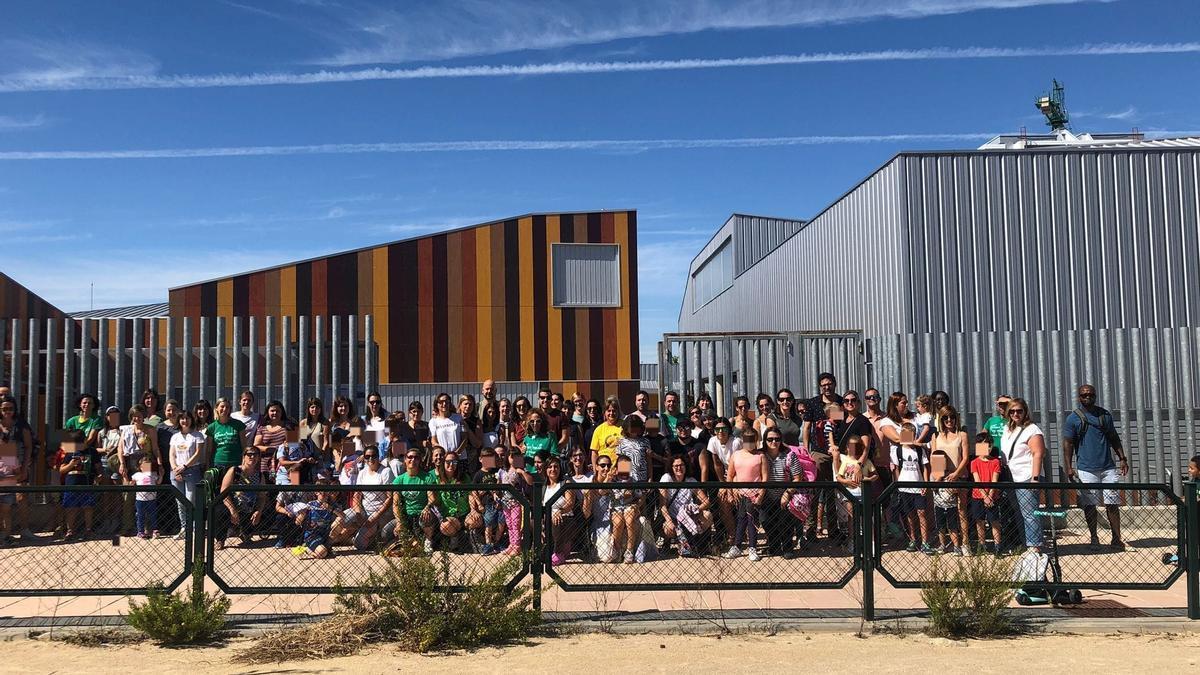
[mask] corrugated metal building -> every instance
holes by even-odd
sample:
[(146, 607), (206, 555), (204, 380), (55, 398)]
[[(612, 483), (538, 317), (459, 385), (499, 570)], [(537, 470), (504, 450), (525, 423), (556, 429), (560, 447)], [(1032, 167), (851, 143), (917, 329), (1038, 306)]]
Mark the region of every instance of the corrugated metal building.
[[(841, 366), (847, 380), (911, 393), (945, 389), (975, 428), (989, 414), (996, 392), (1025, 396), (1045, 430), (1057, 465), (1060, 419), (1075, 406), (1074, 387), (1088, 381), (1100, 387), (1100, 404), (1112, 410), (1134, 454), (1134, 477), (1157, 480), (1179, 475), (1195, 448), (1198, 389), (1193, 369), (1200, 355), (1200, 148), (1195, 139), (1104, 141), (1091, 145), (1028, 149), (900, 153), (761, 257), (759, 240), (777, 241), (779, 226), (742, 227), (750, 218), (734, 215), (693, 260), (679, 318), (679, 334), (777, 333), (769, 381), (812, 395), (816, 368)], [(692, 341), (666, 336), (662, 360), (676, 371), (664, 383), (754, 382), (757, 371), (740, 376), (738, 354), (690, 352)], [(818, 338), (801, 332), (855, 334), (857, 350), (836, 347), (830, 351), (862, 355), (854, 364), (796, 344)], [(724, 246), (748, 267), (710, 266)], [(764, 289), (800, 289), (786, 300), (780, 295), (762, 312)]]

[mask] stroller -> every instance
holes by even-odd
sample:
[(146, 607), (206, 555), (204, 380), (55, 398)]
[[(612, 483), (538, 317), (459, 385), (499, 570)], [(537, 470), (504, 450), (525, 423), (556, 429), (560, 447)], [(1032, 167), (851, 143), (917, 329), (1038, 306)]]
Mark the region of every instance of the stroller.
[(1015, 593), (1016, 602), (1021, 606), (1052, 605), (1071, 605), (1083, 603), (1082, 592), (1078, 589), (1065, 589), (1051, 590), (1043, 584), (1047, 583), (1062, 584), (1062, 577), (1056, 533), (1056, 519), (1066, 517), (1066, 509), (1053, 506), (1047, 506), (1033, 511), (1040, 518), (1046, 518), (1050, 521), (1049, 544), (1049, 554), (1029, 551), (1022, 555), (1013, 570), (1013, 580), (1023, 584)]

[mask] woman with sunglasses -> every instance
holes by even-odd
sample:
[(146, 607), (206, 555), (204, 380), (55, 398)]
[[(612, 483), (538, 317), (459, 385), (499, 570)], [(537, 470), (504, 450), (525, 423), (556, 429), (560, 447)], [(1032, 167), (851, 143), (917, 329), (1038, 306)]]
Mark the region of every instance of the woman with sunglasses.
[[(408, 490), (395, 493), (392, 498), (392, 506), (396, 525), (387, 529), (397, 538), (410, 536), (414, 545), (419, 541), (423, 541), (423, 549), (426, 554), (433, 553), (433, 540), (436, 523), (429, 509), (429, 492), (422, 490)], [(437, 475), (432, 471), (426, 471), (424, 464), (424, 455), (421, 449), (409, 448), (404, 457), (405, 471), (393, 479), (393, 485), (416, 487), (437, 484)]]
[[(526, 467), (533, 466), (535, 457), (540, 453), (545, 453), (558, 462), (559, 450), (557, 440), (548, 429), (545, 412), (540, 409), (533, 409), (527, 416), (525, 424), (525, 434), (520, 448), (526, 459)], [(531, 473), (537, 473), (535, 468)]]
[[(464, 534), (464, 520), (470, 512), (470, 492), (465, 490), (448, 490), (429, 493), (430, 508), (436, 518), (439, 538), (444, 544), (444, 549), (451, 552), (468, 552), (467, 543)], [(438, 484), (465, 484), (466, 466), (459, 452), (448, 450), (440, 464), (434, 467)]]
[[(967, 433), (961, 429), (959, 413), (953, 406), (945, 406), (937, 411), (938, 430), (930, 443), (931, 465), (935, 465), (941, 470), (935, 473), (931, 470), (931, 476), (933, 480), (955, 483), (970, 480), (971, 445)], [(969, 518), (970, 490), (965, 488), (953, 488), (953, 502), (956, 506), (956, 522), (944, 524), (952, 533), (956, 554), (964, 555), (964, 545), (969, 537)], [(938, 524), (938, 531), (942, 531), (942, 524)], [(941, 515), (936, 510), (935, 516)]]
[(518, 448), (523, 441), (525, 433), (525, 421), (529, 413), (533, 408), (528, 398), (524, 396), (518, 396), (513, 403), (513, 413), (512, 422), (509, 432), (508, 446), (514, 448)]
[(359, 527), (352, 538), (356, 549), (362, 551), (370, 549), (377, 535), (393, 517), (391, 506), (394, 493), (378, 490), (379, 486), (391, 485), (394, 480), (394, 476), (389, 466), (383, 463), (380, 448), (374, 444), (369, 444), (364, 449), (362, 466), (355, 476), (355, 484), (362, 491), (355, 493), (353, 507), (355, 512), (354, 523)]
[(581, 439), (581, 443), (580, 447), (590, 451), (591, 445), (595, 430), (603, 421), (600, 403), (594, 399), (588, 399), (584, 405), (584, 418), (580, 425)]
[(590, 445), (592, 465), (596, 465), (600, 456), (606, 456), (616, 462), (616, 448), (622, 435), (620, 403), (613, 397), (605, 401), (603, 411), (604, 421), (593, 430)]
[[(225, 495), (222, 508), (217, 508), (214, 536), (214, 550), (223, 550), (231, 528), (235, 530), (243, 543), (249, 543), (255, 530), (260, 523), (268, 501), (268, 493), (244, 490), (246, 486), (261, 484), (258, 449), (251, 447), (244, 449), (241, 455), (241, 463), (230, 466), (224, 472), (219, 494)], [(233, 427), (227, 422), (220, 422), (223, 408), (225, 418), (232, 420), (229, 401), (223, 397), (218, 399), (217, 406), (218, 419), (214, 424), (220, 423), (223, 427)], [(243, 444), (245, 440), (238, 429), (237, 433)], [(223, 437), (227, 431), (218, 431)]]
[(367, 413), (365, 421), (366, 429), (374, 431), (382, 431), (389, 416), (389, 413), (383, 405), (381, 395), (374, 391), (367, 394)]
[(440, 393), (435, 397), (432, 413), (428, 424), (433, 444), (449, 449), (457, 449), (463, 440), (462, 418), (453, 408), (453, 401), (448, 393)]
[[(1041, 429), (1030, 420), (1028, 404), (1023, 398), (1012, 398), (1006, 410), (1007, 420), (1001, 440), (1001, 457), (1011, 473), (1013, 482), (1020, 484), (1035, 484), (1041, 481), (1045, 444), (1044, 435)], [(1024, 546), (1038, 553), (1042, 542), (1042, 529), (1040, 520), (1035, 512), (1039, 504), (1039, 489), (1017, 489), (1013, 491), (1024, 523)]]
[[(589, 525), (589, 536), (593, 546), (597, 562), (610, 563), (617, 561), (614, 554), (613, 535), (612, 490), (602, 489), (584, 489), (583, 514)], [(613, 459), (604, 454), (595, 465), (594, 483), (601, 484), (614, 482), (615, 470)]]

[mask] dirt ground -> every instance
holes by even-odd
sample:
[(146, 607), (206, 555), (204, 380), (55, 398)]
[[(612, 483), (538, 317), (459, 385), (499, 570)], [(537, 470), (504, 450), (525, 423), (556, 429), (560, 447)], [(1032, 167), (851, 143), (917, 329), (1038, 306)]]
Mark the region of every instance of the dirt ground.
[(256, 666), (239, 666), (230, 662), (231, 656), (251, 643), (242, 639), (220, 648), (161, 649), (150, 646), (84, 648), (39, 640), (17, 639), (3, 644), (0, 673), (129, 673), (129, 669), (150, 667), (157, 673), (387, 673), (417, 671), (427, 673), (519, 672), (523, 673), (678, 672), (694, 669), (712, 672), (775, 672), (805, 664), (832, 673), (861, 673), (866, 664), (886, 665), (887, 672), (927, 673), (934, 667), (941, 673), (1009, 673), (1019, 662), (1089, 672), (1108, 672), (1113, 669), (1170, 672), (1194, 670), (1200, 661), (1200, 634), (1046, 635), (1007, 640), (957, 642), (920, 636), (879, 635), (863, 639), (844, 634), (781, 633), (774, 636), (759, 635), (711, 636), (657, 635), (624, 636), (583, 634), (560, 638), (537, 639), (519, 647), (415, 656), (384, 647), (354, 657)]

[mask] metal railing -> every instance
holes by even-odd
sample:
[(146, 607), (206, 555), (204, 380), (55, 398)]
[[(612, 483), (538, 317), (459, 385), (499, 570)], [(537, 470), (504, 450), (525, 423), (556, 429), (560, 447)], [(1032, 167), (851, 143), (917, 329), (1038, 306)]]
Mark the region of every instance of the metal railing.
[[(226, 593), (315, 594), (367, 589), (370, 573), (386, 570), (389, 556), (439, 556), (452, 591), (490, 577), (506, 560), (517, 559), (509, 590), (527, 580), (538, 595), (545, 574), (564, 592), (759, 589), (837, 589), (859, 579), (865, 618), (875, 618), (875, 572), (895, 588), (916, 588), (929, 581), (935, 557), (998, 554), (1015, 569), (1032, 558), (1020, 549), (1037, 543), (1045, 557), (1041, 579), (1014, 574), (1014, 586), (1042, 590), (1167, 589), (1186, 577), (1188, 618), (1200, 619), (1200, 509), (1195, 482), (1185, 481), (1182, 499), (1163, 484), (1129, 483), (1093, 487), (1074, 483), (989, 483), (999, 494), (980, 508), (969, 491), (980, 485), (934, 483), (894, 483), (876, 493), (867, 488), (859, 498), (838, 483), (689, 483), (569, 482), (549, 489), (537, 482), (525, 489), (505, 484), (386, 485), (368, 488), (338, 485), (235, 485), (221, 495), (201, 483), (193, 503), (172, 486), (0, 486), (0, 596), (137, 595), (154, 583), (174, 590), (187, 579), (194, 560), (203, 563), (207, 577)], [(1112, 548), (1108, 504), (1117, 508), (1125, 550)], [(1092, 542), (1087, 505), (1096, 504), (1098, 541)], [(154, 507), (138, 506), (138, 494), (155, 496)], [(35, 523), (27, 507), (46, 503)], [(145, 538), (127, 536), (140, 529)]]

